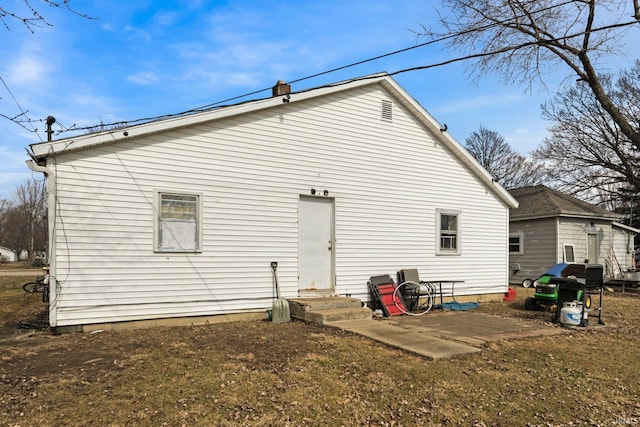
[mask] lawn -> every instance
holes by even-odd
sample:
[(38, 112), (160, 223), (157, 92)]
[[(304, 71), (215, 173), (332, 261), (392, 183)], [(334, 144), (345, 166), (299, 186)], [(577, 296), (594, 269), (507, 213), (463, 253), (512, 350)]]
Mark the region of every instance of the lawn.
[[(0, 425), (172, 426), (179, 425), (254, 426), (353, 425), (397, 426), (432, 425), (491, 426), (640, 425), (640, 301), (635, 294), (606, 293), (604, 303), (605, 327), (578, 329), (552, 337), (518, 339), (488, 343), (480, 353), (451, 360), (430, 361), (339, 330), (296, 322), (278, 324), (262, 321), (52, 336), (45, 330), (21, 329), (19, 325), (35, 328), (45, 305), (36, 297), (25, 298), (20, 285), (33, 277), (0, 277), (0, 312), (2, 316), (0, 336)], [(519, 288), (516, 303), (484, 303), (479, 310), (490, 314), (518, 317), (530, 322), (545, 322), (550, 313), (523, 311), (523, 300), (532, 290)]]

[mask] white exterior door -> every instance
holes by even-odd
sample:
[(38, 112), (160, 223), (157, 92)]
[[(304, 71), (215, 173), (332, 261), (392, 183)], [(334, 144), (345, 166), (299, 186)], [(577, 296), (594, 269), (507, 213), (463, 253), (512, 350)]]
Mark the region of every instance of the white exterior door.
[(333, 225), (334, 209), (334, 201), (330, 198), (321, 198), (301, 196), (299, 203), (298, 218), (298, 286), (300, 295), (319, 295), (332, 294), (334, 289), (333, 255), (334, 251), (334, 229)]

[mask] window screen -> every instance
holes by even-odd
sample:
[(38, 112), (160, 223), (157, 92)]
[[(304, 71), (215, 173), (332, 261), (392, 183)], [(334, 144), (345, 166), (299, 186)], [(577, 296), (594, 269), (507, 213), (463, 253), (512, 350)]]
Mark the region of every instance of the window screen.
[(158, 226), (157, 249), (161, 251), (174, 251), (178, 252), (193, 251), (199, 250), (199, 196), (195, 195), (186, 195), (159, 193)]
[(458, 216), (451, 214), (440, 214), (440, 250), (446, 250), (457, 251), (458, 247)]

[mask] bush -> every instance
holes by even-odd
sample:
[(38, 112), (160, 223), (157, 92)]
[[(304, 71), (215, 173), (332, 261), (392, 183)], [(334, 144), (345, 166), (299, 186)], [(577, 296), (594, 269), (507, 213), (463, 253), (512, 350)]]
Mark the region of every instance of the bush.
[(43, 258), (36, 258), (32, 261), (31, 266), (34, 267), (42, 267), (47, 265), (46, 260)]

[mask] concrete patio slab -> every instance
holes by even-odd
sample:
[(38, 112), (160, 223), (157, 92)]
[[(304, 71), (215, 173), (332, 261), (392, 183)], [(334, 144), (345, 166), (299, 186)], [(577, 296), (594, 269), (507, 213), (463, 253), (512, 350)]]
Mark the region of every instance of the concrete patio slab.
[(553, 335), (565, 332), (564, 328), (468, 311), (464, 312), (452, 312), (431, 312), (422, 316), (401, 316), (364, 320), (335, 322), (328, 325), (352, 332), (400, 349), (434, 360), (443, 359), (480, 352), (483, 344), (490, 341), (528, 337)]

